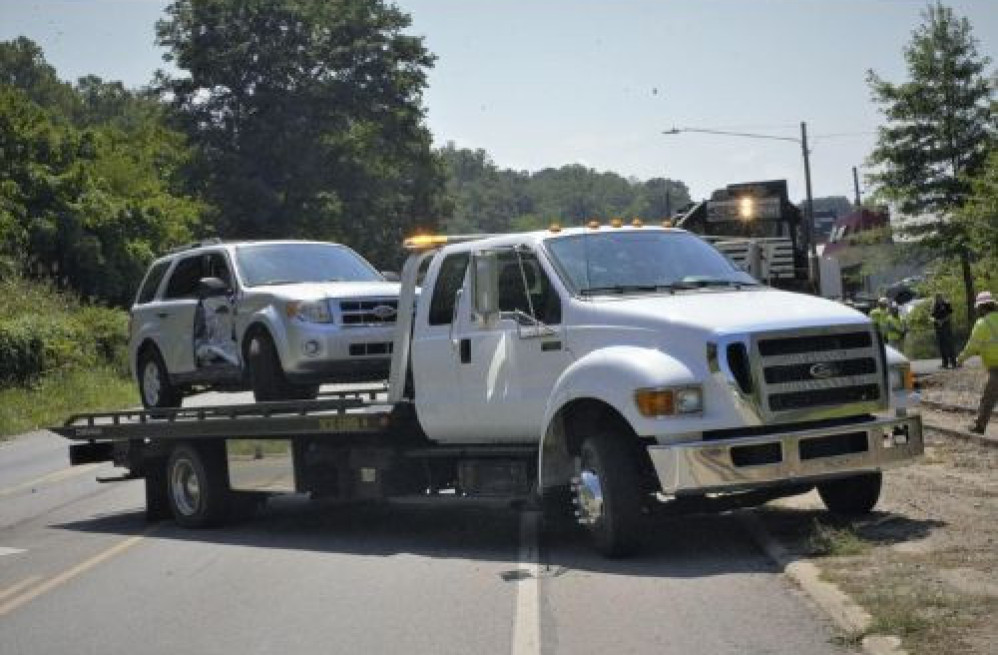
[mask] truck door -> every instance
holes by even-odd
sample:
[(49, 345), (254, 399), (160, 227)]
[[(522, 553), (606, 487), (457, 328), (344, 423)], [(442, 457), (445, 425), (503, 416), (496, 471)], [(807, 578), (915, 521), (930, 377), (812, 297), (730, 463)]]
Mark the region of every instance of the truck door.
[(466, 434), (488, 441), (534, 441), (540, 434), (544, 411), (554, 383), (571, 360), (564, 343), (561, 321), (561, 299), (535, 253), (528, 249), (508, 249), (497, 252), (499, 320), (491, 325), (481, 325), (471, 318), (470, 304), (471, 292), (467, 287), (461, 301), (468, 307), (459, 309), (458, 346), (461, 352), (459, 376)]
[[(416, 407), (420, 424), (429, 436), (438, 440), (462, 440), (465, 435), (458, 374), (460, 362), (460, 350), (456, 339), (454, 319), (457, 314), (470, 258), (467, 251), (446, 255), (436, 269), (428, 271), (428, 279), (433, 281), (428, 304), (419, 302), (411, 351), (412, 369), (416, 392)], [(421, 300), (425, 300), (427, 290), (425, 286)]]

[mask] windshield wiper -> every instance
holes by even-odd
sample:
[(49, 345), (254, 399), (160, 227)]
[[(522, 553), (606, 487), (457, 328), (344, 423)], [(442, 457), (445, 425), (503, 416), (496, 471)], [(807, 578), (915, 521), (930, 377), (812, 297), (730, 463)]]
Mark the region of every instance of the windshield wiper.
[(292, 284), (301, 283), (297, 280), (281, 279), (274, 279), (272, 280), (267, 280), (258, 283), (253, 286), (266, 286), (275, 285)]
[(759, 284), (754, 282), (720, 279), (703, 279), (699, 280), (690, 281), (683, 283), (689, 285), (692, 287), (706, 287), (729, 286), (739, 289), (743, 287), (750, 287), (759, 286)]
[(579, 291), (580, 295), (587, 296), (603, 294), (616, 294), (621, 295), (629, 293), (652, 293), (660, 291), (668, 291), (692, 289), (697, 287), (681, 282), (665, 284), (621, 285), (612, 285), (597, 287), (590, 287)]

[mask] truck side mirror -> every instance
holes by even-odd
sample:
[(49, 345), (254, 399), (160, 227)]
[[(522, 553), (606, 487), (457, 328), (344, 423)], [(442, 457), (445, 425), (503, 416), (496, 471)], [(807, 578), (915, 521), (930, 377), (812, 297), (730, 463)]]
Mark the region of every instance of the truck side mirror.
[(473, 254), (471, 270), (471, 283), (473, 298), (473, 310), (476, 320), (484, 324), (492, 324), (499, 316), (498, 295), (498, 260), (495, 252), (480, 252)]

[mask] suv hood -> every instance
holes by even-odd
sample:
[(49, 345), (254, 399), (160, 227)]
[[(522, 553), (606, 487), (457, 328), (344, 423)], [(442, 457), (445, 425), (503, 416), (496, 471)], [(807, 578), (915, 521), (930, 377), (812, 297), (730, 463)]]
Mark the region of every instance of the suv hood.
[(708, 290), (678, 293), (674, 295), (649, 295), (595, 300), (595, 308), (604, 323), (609, 317), (617, 317), (625, 325), (641, 325), (652, 327), (663, 323), (719, 335), (723, 334), (825, 326), (830, 325), (869, 325), (869, 318), (857, 311), (836, 302), (812, 296), (769, 289), (746, 290)]
[(252, 287), (252, 292), (264, 292), (288, 299), (300, 300), (345, 299), (374, 298), (397, 298), (400, 293), (400, 284), (395, 282), (360, 282), (352, 281), (350, 282), (337, 282), (305, 283)]

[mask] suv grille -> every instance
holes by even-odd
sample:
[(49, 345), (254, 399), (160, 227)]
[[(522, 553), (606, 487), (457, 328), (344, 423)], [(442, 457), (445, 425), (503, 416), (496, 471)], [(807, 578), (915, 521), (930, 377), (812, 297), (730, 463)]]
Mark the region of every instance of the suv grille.
[(394, 299), (375, 299), (373, 300), (363, 300), (339, 301), (340, 309), (343, 325), (347, 327), (357, 327), (391, 325), (396, 322), (398, 300)]
[(772, 415), (818, 411), (850, 405), (864, 404), (866, 410), (882, 407), (885, 402), (884, 378), (879, 346), (870, 328), (845, 327), (756, 336), (753, 346), (758, 357), (757, 379), (759, 383), (758, 398), (763, 410)]

